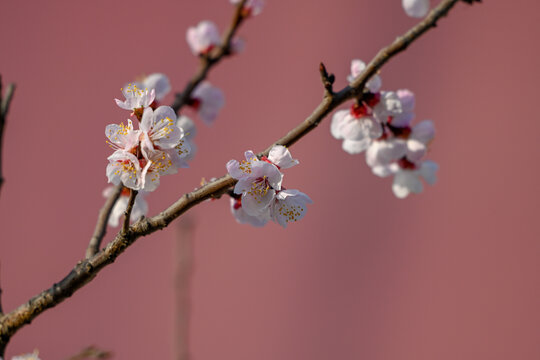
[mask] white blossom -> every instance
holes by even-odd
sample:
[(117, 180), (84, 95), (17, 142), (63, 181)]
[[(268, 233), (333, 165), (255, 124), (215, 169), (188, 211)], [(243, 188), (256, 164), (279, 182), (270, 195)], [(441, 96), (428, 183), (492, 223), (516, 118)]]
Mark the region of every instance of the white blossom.
[(277, 193), (273, 202), (270, 210), (273, 221), (274, 221), (286, 229), (288, 223), (300, 220), (304, 217), (307, 208), (306, 205), (312, 203), (312, 200), (305, 194), (297, 190), (292, 189), (290, 190), (282, 190)]
[(224, 105), (225, 100), (223, 92), (218, 88), (211, 85), (207, 80), (199, 84), (192, 94), (193, 102), (191, 105), (197, 110), (198, 115), (206, 125), (211, 125), (215, 120), (220, 110)]
[(232, 177), (238, 180), (234, 189), (234, 193), (242, 196), (242, 206), (248, 214), (257, 216), (264, 211), (272, 202), (275, 196), (275, 192), (281, 190), (281, 184), (283, 176), (277, 167), (272, 163), (260, 160), (256, 157), (252, 151), (246, 151), (245, 155), (246, 159), (241, 162), (234, 160), (230, 160), (226, 166), (229, 173)]
[(127, 87), (121, 89), (125, 97), (125, 101), (115, 99), (116, 104), (122, 109), (129, 110), (135, 113), (137, 111), (149, 107), (155, 99), (155, 90), (151, 88), (150, 92), (147, 87), (143, 89), (136, 85), (138, 84), (133, 84), (129, 83)]
[(215, 46), (219, 46), (221, 44), (221, 40), (218, 28), (214, 23), (208, 20), (200, 22), (196, 27), (192, 27), (188, 28), (186, 35), (186, 39), (191, 50), (194, 55), (198, 55), (205, 54), (212, 50)]
[[(351, 60), (351, 74), (347, 78), (348, 82), (353, 82), (355, 78), (359, 76), (365, 69), (367, 65), (363, 61), (358, 59)], [(370, 92), (375, 93), (379, 91), (382, 85), (382, 81), (379, 75), (375, 74), (367, 81), (366, 86)]]

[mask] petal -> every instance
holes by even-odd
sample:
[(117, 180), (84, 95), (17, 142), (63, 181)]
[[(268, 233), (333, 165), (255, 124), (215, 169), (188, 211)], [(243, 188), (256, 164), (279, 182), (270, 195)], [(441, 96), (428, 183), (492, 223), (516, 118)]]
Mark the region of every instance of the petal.
[(155, 90), (155, 99), (159, 101), (165, 97), (169, 93), (171, 89), (170, 81), (166, 75), (161, 73), (153, 73), (145, 78), (142, 85), (146, 88)]
[(276, 145), (272, 147), (269, 153), (268, 159), (277, 166), (282, 169), (286, 169), (299, 164), (299, 162), (297, 159), (293, 159), (289, 151), (285, 146), (280, 145)]
[(402, 0), (402, 5), (407, 15), (416, 18), (420, 18), (425, 16), (429, 10), (429, 0)]
[(412, 130), (410, 137), (419, 141), (426, 144), (433, 140), (435, 133), (433, 122), (430, 120), (424, 120), (415, 125)]
[(423, 191), (423, 184), (419, 179), (416, 171), (403, 170), (399, 172), (395, 175), (393, 184), (392, 189), (396, 197), (401, 198), (405, 198), (411, 193), (419, 193)]
[(342, 149), (346, 152), (350, 154), (358, 154), (364, 151), (368, 148), (372, 141), (369, 137), (358, 141), (356, 140), (349, 140), (345, 139), (342, 144)]
[(439, 167), (437, 163), (427, 160), (429, 161), (424, 161), (420, 167), (419, 172), (426, 182), (431, 185), (435, 184), (436, 180), (437, 180), (436, 175), (437, 170), (438, 171)]

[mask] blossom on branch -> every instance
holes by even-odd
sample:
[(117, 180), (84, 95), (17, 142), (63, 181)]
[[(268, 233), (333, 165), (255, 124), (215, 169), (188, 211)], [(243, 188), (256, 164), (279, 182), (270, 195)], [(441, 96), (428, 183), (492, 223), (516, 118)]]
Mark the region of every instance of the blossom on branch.
[(190, 154), (190, 146), (184, 139), (184, 130), (177, 125), (176, 114), (173, 109), (167, 106), (160, 106), (155, 111), (151, 108), (146, 108), (141, 116), (140, 130), (133, 130), (132, 122), (128, 120), (128, 126), (110, 124), (106, 129), (106, 134), (109, 139), (109, 143), (116, 151), (108, 158), (109, 162), (106, 172), (109, 182), (117, 185), (121, 183), (128, 188), (135, 190), (153, 191), (158, 187), (160, 176), (176, 173), (179, 168), (188, 167), (185, 158)]
[[(247, 0), (243, 8), (243, 12), (244, 16), (253, 16), (257, 15), (261, 13), (265, 3), (265, 0)], [(238, 4), (242, 1), (240, 0), (231, 0), (229, 1), (233, 4)]]
[(189, 104), (192, 107), (196, 110), (198, 115), (206, 125), (211, 125), (215, 120), (220, 110), (225, 105), (225, 98), (223, 92), (218, 88), (211, 85), (209, 81), (204, 81), (198, 85), (192, 94), (192, 98)]
[(215, 47), (221, 45), (221, 40), (218, 28), (214, 23), (208, 20), (204, 20), (199, 23), (196, 27), (192, 27), (188, 28), (186, 35), (186, 39), (191, 50), (194, 55), (201, 55), (206, 54), (211, 51)]
[(138, 87), (136, 84), (128, 84), (127, 88), (122, 88), (121, 90), (124, 95), (126, 100), (122, 101), (118, 99), (115, 99), (116, 104), (123, 109), (132, 111), (139, 118), (145, 108), (149, 107), (153, 102), (155, 98), (155, 89), (148, 90), (148, 88), (143, 89)]
[(262, 226), (270, 219), (284, 227), (290, 222), (298, 221), (304, 216), (306, 209), (306, 204), (312, 202), (308, 196), (297, 190), (287, 190), (281, 187), (283, 175), (279, 170), (289, 168), (299, 164), (298, 160), (293, 159), (288, 149), (281, 145), (276, 145), (270, 151), (268, 157), (257, 158), (253, 151), (246, 151), (245, 156), (246, 160), (241, 161), (231, 160), (226, 165), (229, 174), (238, 181), (234, 189), (234, 194), (241, 195), (238, 197), (234, 196), (231, 202), (231, 211), (239, 223), (247, 223), (257, 227)]

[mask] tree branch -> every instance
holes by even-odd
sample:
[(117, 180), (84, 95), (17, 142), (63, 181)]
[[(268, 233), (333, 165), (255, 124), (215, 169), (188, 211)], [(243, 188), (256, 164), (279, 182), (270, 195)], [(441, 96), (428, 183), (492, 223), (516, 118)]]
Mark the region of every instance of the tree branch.
[(3, 136), (5, 124), (11, 101), (13, 97), (16, 86), (12, 83), (8, 84), (4, 96), (2, 96), (2, 80), (0, 75), (0, 191), (3, 184), (4, 180), (2, 169), (2, 160), (3, 156), (2, 152)]
[[(141, 219), (124, 231), (119, 232), (114, 239), (106, 247), (90, 258), (79, 262), (65, 278), (0, 319), (0, 347), (5, 346), (13, 334), (26, 324), (30, 323), (40, 314), (46, 310), (59, 304), (89, 282), (106, 266), (110, 264), (140, 237), (148, 235), (167, 226), (174, 220), (193, 207), (207, 199), (220, 196), (237, 182), (229, 174), (214, 180), (183, 196), (163, 212), (151, 218), (145, 218)], [(259, 155), (268, 155), (269, 151), (274, 144), (290, 146), (300, 139), (316, 127), (322, 119), (338, 106), (350, 99), (362, 96), (364, 84), (391, 58), (400, 52), (405, 50), (409, 44), (416, 40), (429, 29), (435, 26), (436, 22), (448, 12), (459, 0), (444, 0), (422, 21), (387, 47), (381, 50), (369, 64), (364, 72), (348, 86), (334, 95), (327, 94), (310, 116)]]
[(194, 77), (190, 80), (182, 92), (175, 95), (175, 99), (171, 106), (176, 113), (184, 106), (190, 103), (192, 93), (195, 89), (207, 76), (210, 69), (222, 60), (223, 58), (232, 54), (231, 47), (231, 43), (233, 38), (246, 16), (243, 11), (244, 4), (248, 0), (243, 0), (236, 6), (236, 10), (229, 28), (224, 35), (221, 45), (214, 48), (208, 54), (200, 55), (201, 62), (198, 70)]
[(133, 207), (138, 191), (131, 189), (130, 193), (130, 197), (128, 203), (128, 204), (124, 213), (124, 219), (122, 231), (127, 234), (129, 228), (130, 218)]
[(114, 187), (113, 193), (109, 196), (101, 210), (100, 210), (94, 232), (87, 248), (85, 257), (87, 259), (91, 257), (96, 254), (99, 250), (101, 242), (105, 235), (109, 217), (111, 213), (113, 208), (120, 196), (123, 188), (123, 184), (119, 184)]

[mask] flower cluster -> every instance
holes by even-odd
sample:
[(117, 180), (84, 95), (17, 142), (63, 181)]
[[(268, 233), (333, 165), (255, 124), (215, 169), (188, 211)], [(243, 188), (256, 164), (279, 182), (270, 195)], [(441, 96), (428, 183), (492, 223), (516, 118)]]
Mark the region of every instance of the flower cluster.
[(109, 182), (117, 185), (121, 183), (126, 187), (134, 190), (153, 191), (159, 186), (160, 176), (176, 173), (178, 168), (187, 167), (186, 158), (190, 152), (189, 144), (184, 140), (184, 130), (179, 126), (176, 115), (173, 109), (167, 106), (159, 106), (155, 110), (151, 107), (156, 97), (156, 89), (142, 89), (136, 84), (129, 84), (127, 89), (123, 90), (126, 101), (115, 100), (120, 108), (132, 111), (131, 115), (140, 121), (140, 128), (135, 130), (131, 119), (127, 119), (127, 125), (122, 124), (118, 125), (114, 124), (108, 125), (105, 132), (110, 146), (116, 151), (108, 158), (109, 162), (106, 172)]
[[(413, 126), (415, 99), (414, 94), (408, 90), (388, 91), (380, 91), (382, 82), (379, 76), (375, 75), (366, 84), (367, 91), (363, 96), (361, 102), (357, 102), (348, 110), (337, 111), (333, 116), (331, 124), (331, 133), (337, 139), (343, 139), (342, 147), (347, 153), (356, 154), (366, 151), (366, 161), (376, 175), (383, 177), (394, 175), (393, 192), (398, 198), (404, 198), (411, 193), (419, 193), (423, 190), (422, 177), (428, 184), (433, 184), (436, 180), (435, 174), (438, 169), (438, 164), (423, 159), (434, 136), (434, 129), (433, 124), (430, 120), (423, 121)], [(352, 60), (350, 82), (364, 70), (365, 64), (359, 60)]]
[(289, 222), (295, 222), (304, 217), (307, 203), (313, 203), (307, 195), (297, 190), (288, 190), (282, 187), (283, 175), (280, 170), (289, 168), (298, 164), (298, 160), (293, 159), (288, 149), (280, 144), (272, 148), (268, 156), (260, 159), (251, 151), (245, 151), (245, 160), (241, 161), (231, 160), (226, 165), (229, 175), (238, 180), (233, 193), (239, 196), (231, 198), (231, 211), (239, 223), (248, 223), (254, 226), (264, 226), (270, 219), (285, 228)]

